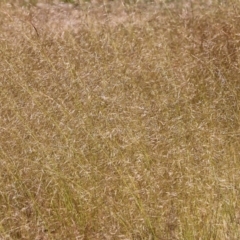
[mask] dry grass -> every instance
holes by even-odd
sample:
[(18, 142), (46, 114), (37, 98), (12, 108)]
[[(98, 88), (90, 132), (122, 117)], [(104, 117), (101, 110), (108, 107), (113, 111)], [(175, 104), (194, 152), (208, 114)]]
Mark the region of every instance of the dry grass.
[(240, 180), (239, 124), (240, 88), (240, 61), (239, 57), (240, 41), (240, 5), (238, 1), (167, 1), (132, 1), (117, 2), (99, 1), (74, 4), (50, 4), (34, 1), (27, 4), (19, 0), (0, 4), (0, 101), (0, 239), (84, 239), (135, 239), (158, 240), (191, 239), (240, 239), (240, 206), (239, 202)]

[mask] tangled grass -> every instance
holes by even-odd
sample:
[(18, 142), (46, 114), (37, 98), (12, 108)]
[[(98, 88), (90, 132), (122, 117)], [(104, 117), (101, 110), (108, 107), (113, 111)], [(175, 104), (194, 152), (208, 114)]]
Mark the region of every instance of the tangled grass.
[(164, 240), (185, 239), (240, 239), (240, 206), (239, 202), (240, 180), (239, 170), (240, 166), (239, 140), (240, 72), (240, 5), (238, 1), (132, 1), (104, 1), (57, 3), (18, 0), (1, 2), (0, 7), (0, 101), (0, 239), (125, 239), (155, 239)]

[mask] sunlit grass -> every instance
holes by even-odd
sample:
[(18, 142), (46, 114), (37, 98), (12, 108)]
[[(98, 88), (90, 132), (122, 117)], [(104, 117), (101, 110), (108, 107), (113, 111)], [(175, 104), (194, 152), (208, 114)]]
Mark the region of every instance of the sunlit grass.
[(240, 239), (240, 227), (239, 191), (240, 187), (239, 123), (240, 85), (239, 81), (240, 5), (237, 0), (226, 3), (208, 1), (157, 1), (76, 1), (71, 4), (53, 4), (48, 1), (8, 1), (0, 3), (0, 101), (0, 239), (170, 239)]

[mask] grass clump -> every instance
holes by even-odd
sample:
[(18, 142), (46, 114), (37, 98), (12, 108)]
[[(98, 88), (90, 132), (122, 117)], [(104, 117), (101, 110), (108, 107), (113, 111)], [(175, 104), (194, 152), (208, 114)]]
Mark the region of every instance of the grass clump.
[(240, 100), (239, 65), (239, 19), (240, 5), (236, 0), (226, 3), (199, 1), (142, 1), (126, 4), (115, 1), (93, 1), (76, 5), (39, 1), (27, 7), (21, 7), (23, 2), (9, 2), (0, 4), (0, 49), (2, 60), (0, 64), (0, 98), (1, 102), (0, 133), (0, 188), (0, 239), (207, 239), (240, 239), (239, 181), (239, 108)]

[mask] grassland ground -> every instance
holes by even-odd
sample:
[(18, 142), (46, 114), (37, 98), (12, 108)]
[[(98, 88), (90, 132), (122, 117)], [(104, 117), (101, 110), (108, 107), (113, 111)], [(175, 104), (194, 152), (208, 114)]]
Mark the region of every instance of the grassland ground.
[(67, 1), (63, 2), (14, 0), (0, 2), (0, 220), (0, 239), (84, 239), (161, 240), (223, 239), (240, 240), (240, 150), (240, 110), (240, 3), (236, 1), (162, 1)]

